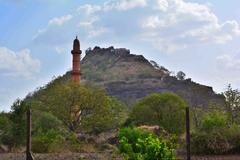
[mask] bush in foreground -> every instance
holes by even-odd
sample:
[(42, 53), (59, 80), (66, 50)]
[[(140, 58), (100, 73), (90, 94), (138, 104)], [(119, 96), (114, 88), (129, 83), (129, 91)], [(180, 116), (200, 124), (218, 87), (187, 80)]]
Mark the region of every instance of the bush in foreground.
[(33, 125), (32, 144), (32, 148), (33, 152), (39, 153), (58, 152), (62, 151), (64, 147), (65, 139), (67, 131), (61, 121), (51, 114), (46, 112), (43, 112), (33, 111), (33, 115), (35, 115), (33, 121)]
[(206, 114), (203, 117), (200, 124), (200, 127), (196, 129), (196, 131), (192, 133), (191, 138), (191, 143), (192, 152), (196, 154), (201, 154), (205, 155), (207, 154), (211, 155), (222, 154), (235, 153), (239, 153), (240, 147), (239, 139), (240, 137), (240, 127), (235, 124), (230, 125), (230, 127), (227, 123), (228, 118), (225, 112), (214, 111)]
[(37, 135), (33, 137), (32, 142), (32, 151), (36, 153), (41, 153), (56, 152), (60, 152), (64, 150), (63, 143), (64, 145), (64, 140), (65, 140), (62, 134), (58, 131), (51, 129), (45, 133), (40, 133)]
[(170, 146), (168, 142), (159, 138), (151, 133), (140, 129), (134, 128), (125, 128), (120, 130), (118, 135), (119, 139), (119, 148), (120, 152), (124, 154), (127, 159), (134, 160), (162, 160), (160, 159), (172, 160), (176, 159), (175, 153), (175, 149), (168, 147)]

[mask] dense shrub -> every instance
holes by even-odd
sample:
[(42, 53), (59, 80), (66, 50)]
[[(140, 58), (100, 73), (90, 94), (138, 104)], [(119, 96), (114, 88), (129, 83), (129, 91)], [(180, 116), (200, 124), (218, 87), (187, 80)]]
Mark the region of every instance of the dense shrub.
[(32, 125), (33, 129), (32, 140), (32, 148), (33, 152), (39, 153), (58, 152), (63, 151), (66, 144), (66, 138), (69, 135), (67, 130), (61, 121), (56, 117), (50, 113), (44, 112), (40, 112), (36, 110), (32, 112), (33, 116), (33, 121)]
[(54, 116), (50, 113), (45, 112), (33, 111), (33, 118), (32, 123), (33, 131), (35, 134), (40, 133), (47, 133), (47, 131), (51, 129), (58, 130), (62, 131), (65, 130), (63, 123), (56, 117)]
[(110, 107), (110, 115), (108, 115), (112, 117), (111, 120), (110, 128), (115, 129), (119, 127), (124, 124), (128, 116), (129, 111), (128, 110), (127, 106), (116, 98), (114, 97), (108, 97), (108, 99)]
[(159, 138), (151, 133), (140, 129), (134, 128), (125, 128), (120, 130), (118, 135), (119, 139), (119, 151), (125, 155), (127, 159), (134, 160), (153, 160), (169, 159), (173, 160), (176, 159), (175, 155), (175, 151), (174, 149), (169, 147), (168, 142)]
[(1, 113), (0, 116), (0, 140), (3, 144), (8, 146), (10, 149), (21, 146), (21, 145), (25, 144), (26, 135), (25, 137), (26, 129), (26, 112), (27, 108), (29, 108), (27, 104), (19, 99), (15, 101), (11, 107), (12, 111), (9, 113)]
[(179, 134), (183, 133), (184, 132), (185, 116), (185, 112), (186, 104), (183, 100), (183, 99), (173, 93), (162, 93), (160, 94), (152, 94), (145, 97), (139, 100), (134, 106), (131, 113), (130, 114), (130, 119), (134, 124), (141, 125), (157, 125), (164, 128), (164, 129), (170, 133)]
[(3, 136), (7, 135), (11, 129), (11, 121), (9, 119), (7, 114), (5, 113), (0, 113), (0, 143), (2, 143)]
[(240, 144), (239, 140), (240, 136), (240, 127), (235, 124), (228, 126), (227, 121), (228, 117), (227, 116), (224, 112), (214, 111), (204, 115), (201, 121), (200, 126), (200, 127), (195, 130), (196, 131), (192, 133), (191, 138), (191, 144), (192, 152), (196, 154), (218, 154), (235, 153), (240, 151)]
[(210, 132), (214, 130), (219, 130), (225, 128), (226, 128), (227, 124), (228, 117), (227, 116), (224, 112), (217, 111), (213, 111), (213, 112), (208, 113), (203, 116), (200, 123), (200, 130), (207, 132)]
[(223, 154), (228, 152), (231, 148), (231, 146), (228, 141), (226, 136), (224, 136), (221, 132), (217, 131), (213, 131), (208, 133), (206, 132), (197, 132), (192, 134), (191, 137), (191, 148), (193, 153), (198, 154), (204, 154), (202, 155), (209, 154)]
[(227, 137), (228, 141), (231, 145), (231, 150), (227, 151), (230, 153), (240, 153), (240, 128), (237, 124), (233, 123), (225, 132), (225, 136)]
[(11, 121), (10, 122), (8, 114), (4, 113), (0, 113), (0, 144), (8, 145), (10, 148), (14, 146), (14, 141), (13, 136), (11, 130), (12, 132), (12, 125), (13, 125)]
[(56, 152), (58, 152), (64, 150), (64, 141), (65, 139), (61, 132), (57, 131), (53, 129), (51, 129), (45, 133), (38, 133), (38, 135), (33, 136), (32, 141), (32, 151), (38, 153)]

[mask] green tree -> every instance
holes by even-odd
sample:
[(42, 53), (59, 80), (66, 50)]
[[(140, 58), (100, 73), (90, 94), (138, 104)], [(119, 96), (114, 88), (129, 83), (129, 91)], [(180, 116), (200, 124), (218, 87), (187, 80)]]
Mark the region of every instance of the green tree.
[[(92, 125), (91, 118), (101, 118), (106, 118), (107, 120), (107, 116), (101, 114), (108, 112), (108, 108), (106, 108), (107, 101), (104, 97), (105, 93), (101, 90), (86, 88), (79, 85), (73, 82), (69, 82), (65, 84), (63, 83), (55, 83), (51, 85), (38, 96), (38, 101), (33, 101), (34, 105), (38, 109), (42, 111), (49, 112), (55, 116), (63, 122), (67, 126), (69, 130), (75, 131), (81, 126), (87, 126)], [(102, 116), (96, 116), (97, 113)], [(99, 110), (99, 112), (96, 111)], [(96, 126), (91, 126), (94, 127)]]
[(19, 99), (17, 99), (13, 104), (11, 107), (10, 120), (11, 120), (13, 125), (12, 126), (12, 131), (11, 129), (12, 136), (14, 143), (14, 147), (16, 147), (25, 143), (26, 127), (26, 111), (30, 108), (28, 104), (26, 102)]
[(186, 76), (186, 74), (184, 72), (180, 71), (176, 73), (178, 74), (176, 76), (178, 80), (184, 80)]
[(171, 133), (175, 133), (178, 134), (184, 132), (184, 124), (186, 103), (184, 102), (182, 98), (181, 98), (175, 94), (171, 93), (163, 93), (159, 94), (152, 94), (143, 98), (137, 102), (134, 106), (130, 115), (130, 118), (134, 123), (139, 124), (158, 125), (162, 127)]
[(120, 126), (124, 123), (125, 123), (126, 119), (128, 118), (128, 114), (129, 112), (127, 106), (123, 103), (118, 100), (116, 99), (118, 98), (112, 97), (108, 97), (109, 103), (111, 110), (110, 108), (111, 113), (110, 114), (112, 121), (111, 126), (112, 128), (116, 128)]
[(0, 134), (1, 142), (6, 145), (10, 148), (10, 150), (15, 147), (17, 147), (25, 143), (26, 123), (26, 110), (29, 108), (27, 104), (19, 99), (17, 99), (13, 104), (11, 107), (11, 112), (7, 114), (1, 114), (0, 117)]
[(9, 118), (9, 114), (7, 113), (2, 113), (4, 112), (0, 113), (0, 144), (9, 144), (14, 142), (8, 142), (8, 139), (11, 138), (12, 123)]
[(210, 132), (214, 130), (218, 130), (219, 131), (227, 127), (227, 118), (228, 118), (226, 113), (218, 111), (215, 111), (207, 113), (202, 117), (199, 129), (206, 132)]
[(236, 123), (240, 124), (240, 91), (237, 89), (232, 89), (231, 85), (229, 84), (226, 91), (222, 93), (225, 97), (225, 104), (226, 102), (225, 106), (230, 118), (230, 122), (231, 124)]
[(208, 112), (204, 114), (201, 120), (199, 128), (196, 129), (191, 135), (191, 143), (193, 153), (198, 154), (222, 154), (227, 153), (231, 149), (233, 148), (237, 148), (237, 143), (233, 144), (233, 139), (236, 143), (236, 140), (239, 136), (239, 129), (233, 126), (228, 127), (227, 123), (228, 115), (224, 112), (215, 110), (215, 111)]
[[(33, 107), (41, 111), (49, 112), (63, 122), (64, 124), (69, 130), (74, 131), (81, 129), (90, 132), (100, 132), (109, 129), (113, 124), (119, 120), (114, 120), (118, 114), (120, 119), (122, 112), (117, 112), (113, 110), (121, 109), (115, 106), (123, 106), (118, 101), (113, 99), (106, 96), (105, 90), (87, 87), (82, 86), (71, 81), (70, 81), (66, 83), (52, 83), (44, 89), (37, 93), (39, 95), (33, 95), (34, 98), (30, 99), (29, 100)], [(114, 113), (115, 117), (111, 114)]]
[(65, 138), (62, 132), (55, 129), (50, 129), (45, 132), (38, 131), (38, 133), (34, 135), (33, 134), (32, 141), (32, 151), (34, 152), (41, 153), (56, 152), (60, 152), (64, 151), (65, 143)]
[(34, 111), (32, 114), (32, 129), (34, 134), (43, 133), (47, 133), (47, 131), (51, 129), (60, 131), (64, 131), (65, 129), (64, 125), (62, 123), (58, 118), (54, 116), (50, 113), (44, 112)]
[(58, 152), (63, 151), (64, 147), (67, 147), (64, 145), (68, 142), (66, 140), (70, 134), (62, 123), (58, 118), (54, 116), (50, 113), (37, 111), (38, 110), (34, 110), (32, 113), (32, 129), (32, 148), (33, 152), (39, 153), (54, 152)]

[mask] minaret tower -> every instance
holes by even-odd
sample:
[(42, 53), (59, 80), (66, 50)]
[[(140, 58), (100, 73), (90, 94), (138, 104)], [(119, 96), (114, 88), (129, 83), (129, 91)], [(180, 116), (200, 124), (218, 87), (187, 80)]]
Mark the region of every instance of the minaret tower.
[(80, 83), (80, 60), (82, 51), (80, 49), (80, 42), (77, 37), (76, 35), (76, 38), (73, 43), (73, 50), (71, 52), (73, 57), (72, 66), (72, 73), (71, 71), (72, 76), (72, 80), (78, 83)]

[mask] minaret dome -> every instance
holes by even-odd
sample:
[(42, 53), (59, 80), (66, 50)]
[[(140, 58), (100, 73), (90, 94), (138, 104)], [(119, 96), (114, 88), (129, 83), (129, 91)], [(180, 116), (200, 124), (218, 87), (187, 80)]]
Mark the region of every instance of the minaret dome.
[(73, 50), (80, 50), (80, 40), (79, 42), (77, 35), (76, 38), (74, 41), (73, 46)]

